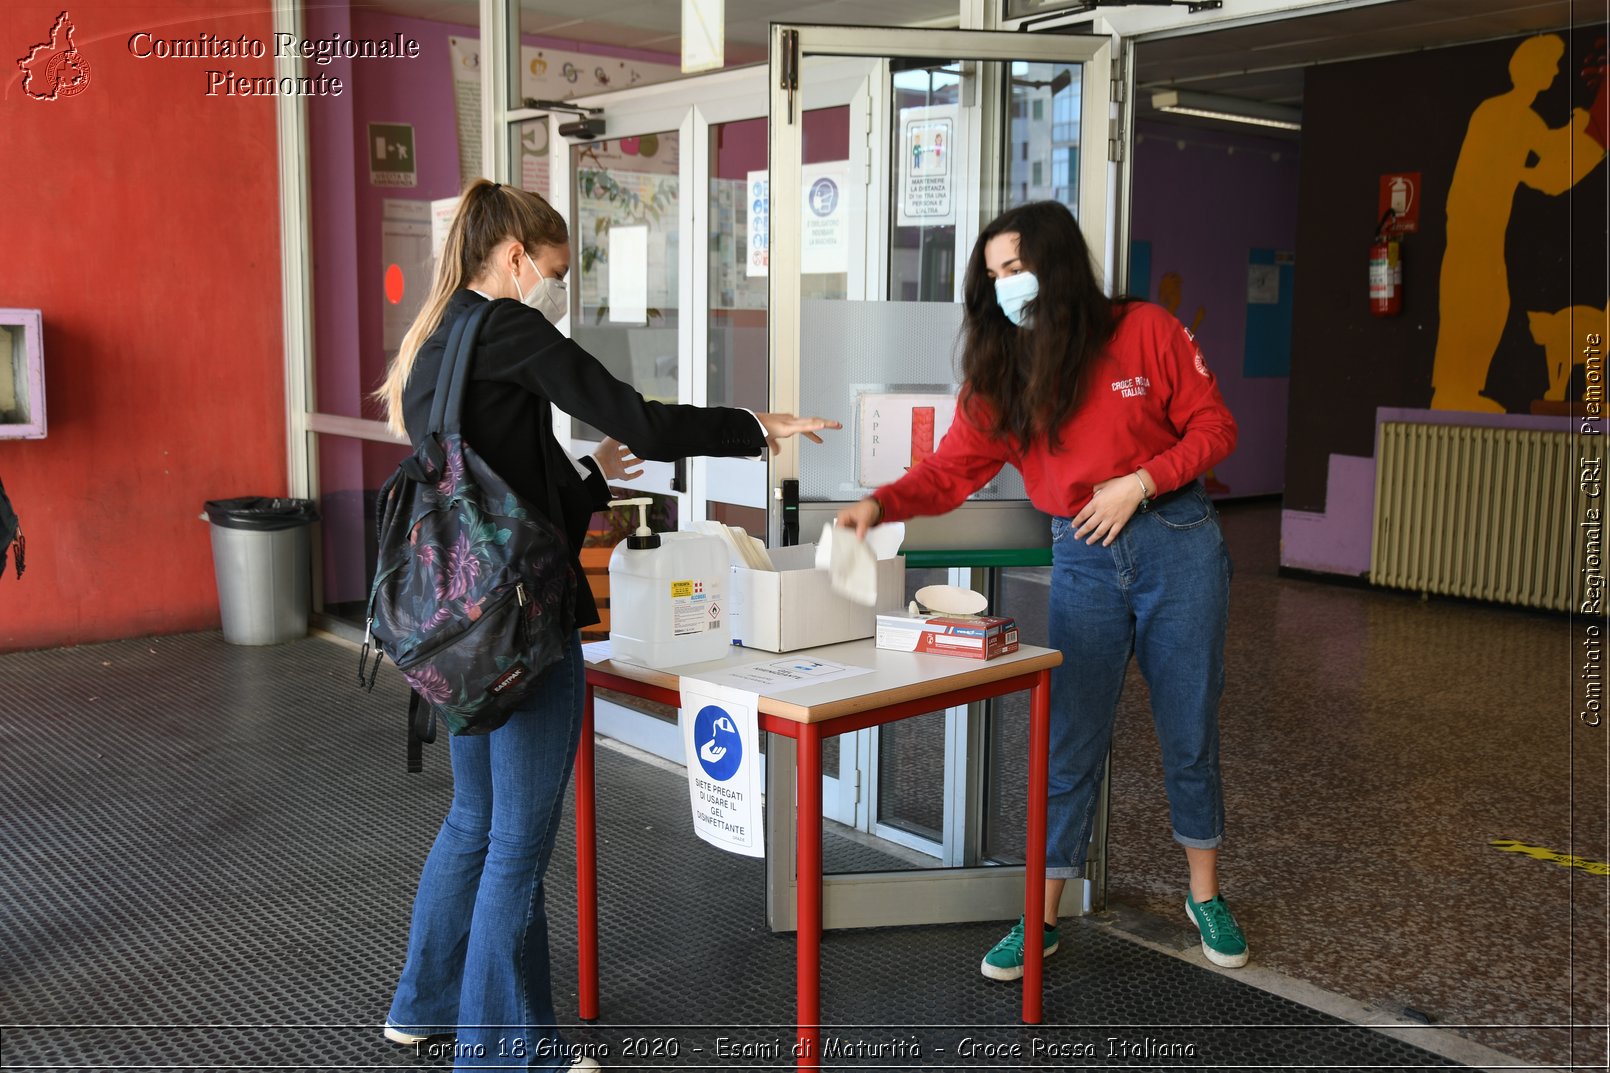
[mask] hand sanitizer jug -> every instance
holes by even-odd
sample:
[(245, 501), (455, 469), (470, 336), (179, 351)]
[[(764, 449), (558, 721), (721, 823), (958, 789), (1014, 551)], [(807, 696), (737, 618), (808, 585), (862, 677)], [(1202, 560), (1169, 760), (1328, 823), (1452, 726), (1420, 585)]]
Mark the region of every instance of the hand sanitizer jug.
[(611, 656), (657, 669), (721, 659), (730, 653), (730, 626), (726, 596), (731, 556), (719, 538), (692, 532), (652, 533), (645, 518), (651, 498), (611, 501), (610, 506), (637, 506), (640, 520), (635, 532), (613, 550), (610, 565)]

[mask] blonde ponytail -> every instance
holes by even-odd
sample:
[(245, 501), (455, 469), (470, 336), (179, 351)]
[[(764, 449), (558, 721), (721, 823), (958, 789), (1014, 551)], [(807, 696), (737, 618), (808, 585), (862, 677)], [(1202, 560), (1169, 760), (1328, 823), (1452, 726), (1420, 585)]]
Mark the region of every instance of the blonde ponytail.
[(388, 429), (400, 436), (408, 436), (404, 421), (403, 394), (421, 345), (439, 328), (450, 297), (481, 273), (497, 246), (518, 235), (529, 250), (568, 243), (568, 231), (562, 217), (539, 195), (484, 179), (476, 179), (463, 191), (436, 268), (431, 289), (373, 397), (381, 403)]

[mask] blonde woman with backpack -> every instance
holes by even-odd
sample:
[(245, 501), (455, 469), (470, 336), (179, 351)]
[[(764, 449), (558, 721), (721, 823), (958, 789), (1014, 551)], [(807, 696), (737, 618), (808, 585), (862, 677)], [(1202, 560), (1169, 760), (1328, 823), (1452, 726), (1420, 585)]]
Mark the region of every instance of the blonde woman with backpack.
[[(492, 303), (476, 341), (463, 408), (464, 439), (530, 504), (557, 503), (560, 516), (548, 519), (568, 538), (573, 561), (593, 512), (609, 498), (606, 480), (629, 479), (638, 459), (669, 461), (693, 455), (758, 456), (793, 434), (821, 442), (817, 431), (842, 427), (835, 421), (722, 407), (670, 405), (647, 401), (551, 324), (564, 315), (571, 255), (567, 224), (541, 196), (482, 179), (466, 188), (453, 219), (431, 291), (378, 392), (390, 427), (419, 445), (428, 423), (450, 325), (478, 305)], [(597, 1063), (558, 1034), (551, 993), (543, 878), (554, 844), (582, 723), (583, 665), (578, 634), (572, 636), (567, 655), (543, 673), (536, 689), (502, 726), (488, 733), (450, 738), (455, 796), (422, 870), (403, 971), (384, 1027), (385, 1038), (409, 1046), (452, 1035), (455, 1068), (594, 1069)], [(553, 405), (610, 436), (591, 458), (573, 462), (554, 437)], [(585, 581), (576, 586), (576, 627), (599, 621)]]

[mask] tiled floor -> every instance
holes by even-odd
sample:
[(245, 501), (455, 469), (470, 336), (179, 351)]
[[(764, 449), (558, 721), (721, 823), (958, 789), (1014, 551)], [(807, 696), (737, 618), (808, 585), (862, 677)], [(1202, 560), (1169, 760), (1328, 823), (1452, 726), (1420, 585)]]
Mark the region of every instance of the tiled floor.
[[(1228, 833), (1220, 870), (1224, 888), (1248, 933), (1257, 964), (1392, 1013), (1458, 1027), (1457, 1031), (1524, 1062), (1604, 1062), (1605, 1033), (1579, 1031), (1573, 1053), (1568, 1025), (1606, 1021), (1606, 876), (1494, 847), (1503, 840), (1606, 861), (1605, 741), (1582, 727), (1571, 712), (1569, 687), (1575, 661), (1565, 617), (1278, 577), (1276, 508), (1230, 506), (1222, 513), (1236, 565), (1222, 723)], [(1159, 761), (1138, 674), (1130, 682), (1115, 744), (1110, 897), (1114, 904), (1181, 921), (1184, 857), (1171, 842)]]

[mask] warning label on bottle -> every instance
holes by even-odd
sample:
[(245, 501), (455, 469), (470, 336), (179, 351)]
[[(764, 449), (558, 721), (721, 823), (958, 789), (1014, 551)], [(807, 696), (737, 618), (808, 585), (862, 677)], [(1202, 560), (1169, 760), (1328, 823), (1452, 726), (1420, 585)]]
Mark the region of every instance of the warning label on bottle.
[(720, 628), (719, 607), (714, 604), (702, 581), (692, 580), (671, 581), (672, 631), (674, 636), (686, 636)]

